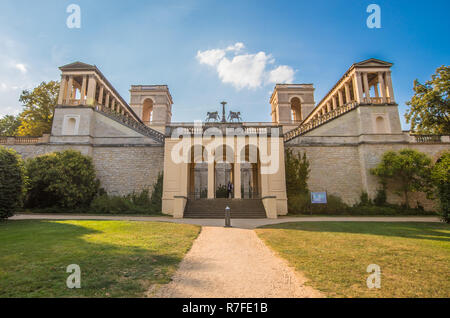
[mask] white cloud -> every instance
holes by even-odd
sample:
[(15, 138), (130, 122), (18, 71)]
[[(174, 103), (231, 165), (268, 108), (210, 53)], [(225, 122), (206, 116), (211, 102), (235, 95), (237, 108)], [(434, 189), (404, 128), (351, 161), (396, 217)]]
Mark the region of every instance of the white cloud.
[(209, 50), (201, 52), (202, 51), (198, 51), (197, 56), (197, 58), (201, 64), (205, 64), (211, 66), (216, 66), (220, 61), (220, 60), (224, 58), (226, 54), (224, 50), (216, 49), (212, 49), (214, 50)]
[(228, 46), (226, 50), (229, 51), (239, 52), (240, 51), (245, 48), (245, 46), (242, 42), (238, 42), (233, 45), (229, 46)]
[[(216, 70), (220, 79), (224, 83), (231, 84), (238, 89), (248, 88), (253, 89), (272, 83), (293, 83), (295, 71), (290, 66), (282, 65), (270, 70), (268, 67), (276, 62), (271, 55), (264, 52), (260, 52), (255, 54), (240, 54), (238, 53), (246, 47), (243, 43), (239, 42), (224, 49), (214, 49), (197, 52), (197, 60), (202, 64), (213, 66)], [(233, 52), (236, 54), (232, 57), (227, 57), (227, 52)]]
[(229, 83), (240, 89), (248, 87), (249, 88), (255, 88), (260, 87), (263, 81), (266, 65), (270, 57), (263, 52), (260, 52), (256, 54), (236, 55), (232, 60), (225, 58), (222, 59), (217, 67), (219, 78), (225, 83)]
[(13, 66), (21, 72), (21, 73), (26, 74), (28, 70), (27, 69), (26, 65), (21, 63), (18, 63)]
[(283, 83), (292, 83), (294, 79), (294, 74), (295, 74), (294, 70), (290, 67), (285, 65), (282, 65), (273, 70), (269, 72), (269, 77), (268, 82), (278, 84)]

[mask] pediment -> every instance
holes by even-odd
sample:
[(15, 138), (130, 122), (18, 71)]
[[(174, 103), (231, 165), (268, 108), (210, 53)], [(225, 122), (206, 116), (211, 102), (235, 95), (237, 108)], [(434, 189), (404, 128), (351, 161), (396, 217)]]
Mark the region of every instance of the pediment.
[(78, 62), (76, 62), (62, 66), (59, 69), (63, 71), (72, 70), (96, 70), (96, 66), (92, 65), (77, 61)]
[(372, 58), (358, 63), (353, 64), (358, 67), (390, 67), (394, 64), (388, 62)]

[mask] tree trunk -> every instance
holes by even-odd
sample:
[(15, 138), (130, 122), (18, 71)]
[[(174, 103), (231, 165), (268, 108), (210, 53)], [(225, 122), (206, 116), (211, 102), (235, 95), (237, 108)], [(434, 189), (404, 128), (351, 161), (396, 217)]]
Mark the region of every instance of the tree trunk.
[(405, 197), (405, 205), (408, 209), (410, 208), (409, 203), (409, 201), (408, 190), (406, 190), (404, 191)]

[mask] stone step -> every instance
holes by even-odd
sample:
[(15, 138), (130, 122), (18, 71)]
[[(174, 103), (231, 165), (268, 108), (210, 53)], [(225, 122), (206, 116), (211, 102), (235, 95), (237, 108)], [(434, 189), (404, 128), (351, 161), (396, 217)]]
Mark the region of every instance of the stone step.
[(258, 199), (200, 199), (198, 200), (188, 200), (184, 215), (185, 218), (207, 218), (220, 219), (225, 217), (225, 208), (230, 206), (231, 214), (231, 218), (249, 218), (247, 219), (263, 218), (267, 218), (262, 200)]

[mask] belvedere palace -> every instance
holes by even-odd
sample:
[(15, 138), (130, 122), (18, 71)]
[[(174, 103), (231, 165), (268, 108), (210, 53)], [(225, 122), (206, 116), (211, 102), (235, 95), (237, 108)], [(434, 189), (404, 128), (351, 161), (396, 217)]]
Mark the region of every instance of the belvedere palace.
[[(92, 157), (102, 187), (110, 194), (123, 195), (153, 187), (159, 174), (163, 173), (163, 212), (177, 218), (216, 217), (228, 204), (236, 217), (245, 218), (259, 217), (276, 218), (287, 213), (287, 203), (285, 173), (285, 150), (289, 148), (295, 153), (305, 153), (310, 163), (309, 190), (316, 192), (324, 192), (338, 196), (348, 204), (356, 203), (364, 190), (373, 198), (380, 186), (376, 177), (370, 174), (370, 169), (376, 166), (385, 151), (412, 148), (425, 153), (434, 159), (450, 147), (450, 137), (415, 135), (402, 130), (391, 74), (391, 63), (375, 59), (369, 59), (352, 65), (317, 104), (314, 84), (276, 84), (267, 106), (267, 112), (271, 114), (272, 121), (264, 123), (241, 122), (239, 113), (229, 111), (225, 102), (219, 107), (220, 111), (208, 113), (205, 122), (183, 123), (172, 122), (173, 102), (169, 87), (162, 85), (131, 85), (128, 103), (116, 90), (96, 66), (77, 62), (60, 67), (61, 79), (59, 98), (55, 111), (51, 134), (40, 137), (0, 137), (0, 145), (11, 147), (27, 158), (50, 152), (73, 149)], [(419, 203), (427, 209), (433, 208), (433, 204), (423, 193), (416, 193), (411, 199), (411, 205), (415, 206)], [(388, 189), (388, 202), (397, 203), (403, 199)]]

